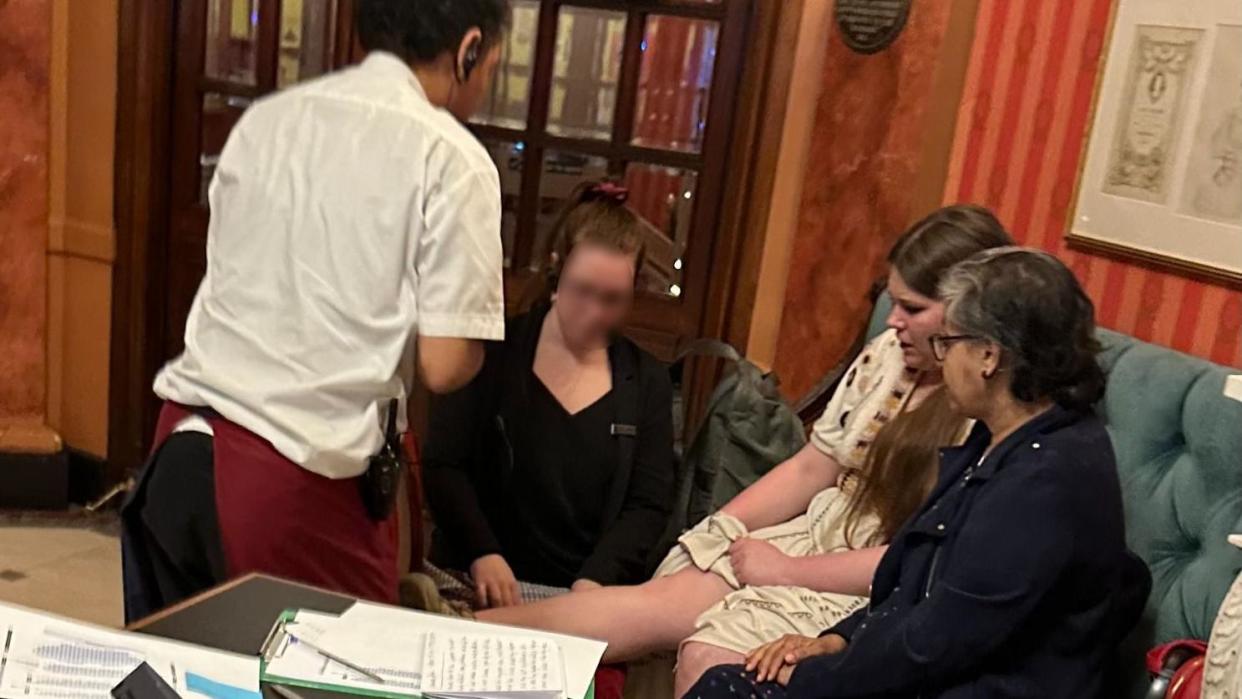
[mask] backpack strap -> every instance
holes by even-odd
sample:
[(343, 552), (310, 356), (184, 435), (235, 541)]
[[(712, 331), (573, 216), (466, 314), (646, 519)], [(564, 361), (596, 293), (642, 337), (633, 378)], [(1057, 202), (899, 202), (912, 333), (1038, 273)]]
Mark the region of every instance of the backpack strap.
[(679, 352), (674, 363), (681, 363), (691, 357), (713, 357), (733, 362), (741, 362), (743, 358), (739, 351), (731, 345), (723, 341), (712, 338), (701, 338), (693, 341)]

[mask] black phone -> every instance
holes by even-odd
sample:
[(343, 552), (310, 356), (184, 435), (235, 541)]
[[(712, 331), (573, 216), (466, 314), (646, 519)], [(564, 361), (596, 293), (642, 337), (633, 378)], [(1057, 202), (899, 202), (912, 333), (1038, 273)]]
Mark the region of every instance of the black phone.
[(384, 521), (388, 519), (395, 507), (404, 460), (399, 436), (396, 430), (396, 418), (400, 403), (394, 398), (389, 404), (388, 417), (383, 446), (379, 452), (368, 460), (367, 469), (359, 479), (360, 494), (369, 516), (375, 521)]
[(180, 695), (156, 672), (144, 661), (130, 674), (111, 690), (111, 695), (116, 699), (180, 699)]

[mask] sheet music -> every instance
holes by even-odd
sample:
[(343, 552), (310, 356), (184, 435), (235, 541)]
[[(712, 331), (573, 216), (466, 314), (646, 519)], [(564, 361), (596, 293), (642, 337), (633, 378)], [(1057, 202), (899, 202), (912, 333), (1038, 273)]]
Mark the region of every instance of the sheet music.
[(424, 694), (431, 696), (491, 696), (516, 693), (526, 696), (563, 697), (565, 681), (559, 646), (551, 640), (532, 637), (515, 637), (489, 635), (428, 633), (424, 658)]
[(211, 699), (222, 696), (259, 699), (259, 665), (257, 659), (132, 633), (111, 630), (0, 604), (0, 696), (28, 699), (111, 699), (111, 690), (144, 661), (184, 698)]
[(430, 632), (439, 635), (483, 635), (500, 638), (532, 638), (552, 641), (560, 649), (559, 660), (563, 669), (565, 694), (571, 699), (582, 699), (586, 696), (607, 645), (602, 641), (441, 616), (381, 605), (359, 602), (341, 615), (340, 621), (324, 634), (319, 643), (327, 650), (345, 658), (366, 658), (377, 665), (422, 669), (425, 663), (421, 651)]

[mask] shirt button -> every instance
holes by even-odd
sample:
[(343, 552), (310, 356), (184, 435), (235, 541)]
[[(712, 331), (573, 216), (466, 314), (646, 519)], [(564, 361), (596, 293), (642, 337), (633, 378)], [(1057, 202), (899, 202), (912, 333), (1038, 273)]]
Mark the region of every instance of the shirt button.
[(1040, 443), (1036, 442), (1032, 444), (1032, 448), (1037, 450), (1041, 447)]
[(937, 526), (937, 530), (940, 531), (944, 531), (946, 527), (943, 523), (938, 525)]

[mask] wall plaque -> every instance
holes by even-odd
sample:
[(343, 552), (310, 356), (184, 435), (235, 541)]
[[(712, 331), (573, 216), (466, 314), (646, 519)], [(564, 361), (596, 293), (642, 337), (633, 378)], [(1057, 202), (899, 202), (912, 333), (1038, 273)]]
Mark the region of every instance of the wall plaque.
[(835, 9), (835, 18), (845, 43), (854, 51), (866, 54), (876, 53), (890, 46), (900, 34), (906, 23), (913, 0), (836, 0)]

